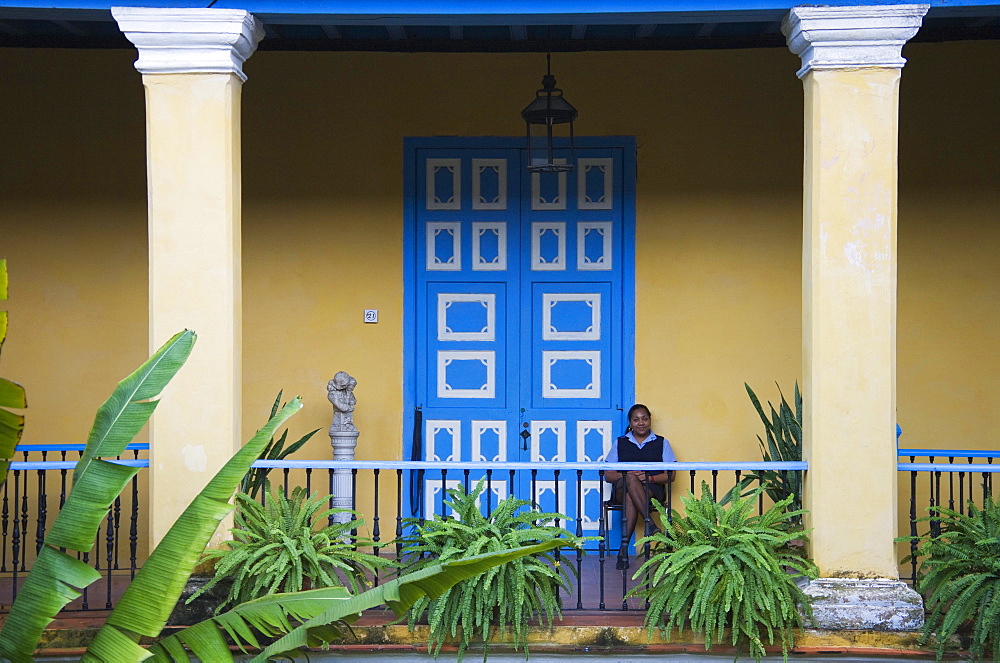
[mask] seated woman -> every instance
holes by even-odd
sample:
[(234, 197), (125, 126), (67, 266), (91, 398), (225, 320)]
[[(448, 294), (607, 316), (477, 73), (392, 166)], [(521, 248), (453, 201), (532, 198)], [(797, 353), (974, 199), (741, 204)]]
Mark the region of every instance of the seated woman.
[[(613, 500), (624, 505), (624, 519), (621, 544), (616, 569), (623, 570), (629, 568), (628, 545), (641, 513), (645, 522), (648, 518), (651, 497), (664, 502), (666, 491), (666, 485), (673, 480), (673, 471), (646, 472), (641, 470), (616, 471), (607, 469), (604, 479), (614, 484)], [(651, 413), (644, 404), (635, 404), (629, 409), (628, 418), (629, 424), (624, 436), (619, 437), (606, 456), (606, 462), (675, 462), (676, 458), (668, 441), (651, 431)]]

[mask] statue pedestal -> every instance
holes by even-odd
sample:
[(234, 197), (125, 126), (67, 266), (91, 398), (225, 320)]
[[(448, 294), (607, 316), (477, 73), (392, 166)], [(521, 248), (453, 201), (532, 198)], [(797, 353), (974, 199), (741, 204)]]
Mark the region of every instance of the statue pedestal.
[[(333, 496), (333, 508), (351, 509), (353, 505), (353, 477), (350, 469), (335, 469), (333, 473), (331, 492)], [(339, 431), (331, 428), (329, 432), (333, 454), (333, 461), (347, 461), (354, 460), (359, 432), (355, 430), (351, 431)], [(347, 513), (334, 514), (334, 521), (342, 523), (350, 522), (351, 516)]]

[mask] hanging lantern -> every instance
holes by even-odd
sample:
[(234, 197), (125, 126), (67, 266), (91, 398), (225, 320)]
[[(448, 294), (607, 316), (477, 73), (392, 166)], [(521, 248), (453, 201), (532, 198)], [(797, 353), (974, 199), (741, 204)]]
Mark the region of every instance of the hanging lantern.
[[(535, 99), (520, 113), (526, 124), (527, 142), (528, 170), (532, 172), (557, 172), (572, 171), (575, 159), (574, 152), (574, 136), (573, 123), (579, 112), (567, 101), (563, 98), (561, 89), (557, 88), (555, 78), (551, 74), (551, 54), (547, 54), (547, 72), (542, 81), (542, 88), (537, 91)], [(567, 163), (555, 163), (553, 151), (553, 127), (560, 124), (568, 124), (568, 130), (570, 157)], [(532, 125), (541, 125), (545, 127), (545, 157), (532, 157)]]

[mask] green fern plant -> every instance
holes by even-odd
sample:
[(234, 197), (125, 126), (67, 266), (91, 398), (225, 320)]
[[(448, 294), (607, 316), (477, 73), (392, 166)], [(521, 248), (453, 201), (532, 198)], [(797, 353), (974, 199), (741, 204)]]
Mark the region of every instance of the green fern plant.
[[(561, 616), (559, 590), (568, 588), (572, 566), (560, 564), (558, 549), (534, 553), (493, 568), (480, 575), (463, 581), (434, 598), (425, 596), (418, 599), (408, 613), (411, 631), (426, 612), (429, 628), (428, 649), (436, 657), (445, 641), (458, 638), (458, 660), (462, 660), (472, 638), (478, 635), (485, 644), (484, 661), (487, 654), (491, 632), (512, 633), (514, 649), (526, 648), (527, 622), (536, 615), (546, 626)], [(549, 524), (557, 518), (567, 520), (563, 515), (532, 510), (528, 501), (510, 497), (499, 502), (488, 518), (481, 513), (478, 501), (484, 490), (484, 480), (480, 480), (469, 494), (462, 487), (447, 490), (449, 497), (444, 503), (455, 512), (456, 518), (435, 515), (432, 520), (406, 519), (407, 534), (402, 540), (400, 573), (411, 573), (436, 564), (485, 553), (563, 540), (565, 547), (580, 547), (596, 537), (576, 537), (563, 528)]]
[[(675, 626), (679, 631), (688, 623), (697, 634), (704, 634), (706, 649), (724, 640), (726, 628), (731, 629), (732, 646), (745, 647), (758, 662), (765, 654), (765, 645), (773, 645), (777, 635), (785, 660), (793, 642), (793, 629), (802, 627), (803, 619), (797, 608), (799, 604), (809, 613), (808, 602), (795, 580), (803, 577), (816, 578), (816, 566), (802, 556), (800, 546), (790, 545), (795, 540), (805, 539), (802, 531), (789, 531), (788, 522), (803, 512), (786, 510), (792, 500), (791, 496), (779, 501), (761, 514), (756, 513), (757, 498), (764, 488), (759, 487), (742, 496), (737, 485), (728, 496), (728, 507), (715, 501), (707, 484), (703, 482), (700, 500), (691, 494), (682, 497), (685, 514), (673, 513), (672, 522), (665, 532), (657, 532), (640, 540), (636, 546), (650, 545), (653, 553), (634, 576), (642, 582), (629, 594), (647, 599), (649, 605), (644, 622), (651, 637), (657, 629), (669, 640)], [(664, 507), (653, 500), (663, 523), (669, 522)]]
[[(928, 614), (921, 636), (921, 644), (926, 644), (934, 635), (937, 660), (941, 659), (948, 641), (956, 635), (965, 636), (972, 659), (979, 662), (989, 651), (994, 661), (1000, 661), (1000, 501), (995, 502), (988, 495), (981, 509), (969, 501), (966, 515), (944, 507), (930, 507), (931, 516), (921, 520), (935, 522), (940, 528), (940, 535), (920, 539), (914, 555), (921, 560), (916, 585), (923, 597)], [(910, 541), (909, 536), (899, 540)]]
[[(213, 549), (204, 553), (203, 561), (216, 560), (215, 573), (212, 579), (187, 601), (193, 600), (226, 578), (233, 580), (227, 599), (217, 610), (278, 592), (297, 592), (309, 587), (349, 586), (353, 593), (370, 584), (366, 574), (395, 565), (390, 559), (360, 551), (358, 547), (376, 547), (373, 542), (352, 535), (351, 531), (365, 523), (355, 512), (343, 509), (327, 509), (329, 496), (308, 495), (304, 488), (296, 487), (288, 497), (281, 491), (271, 493), (263, 506), (245, 493), (238, 493), (233, 538), (224, 549)], [(326, 524), (328, 517), (337, 513), (351, 513), (354, 518), (350, 522)]]
[[(302, 447), (320, 429), (316, 429), (304, 435), (295, 442), (285, 447), (289, 429), (285, 429), (278, 440), (271, 438), (258, 457), (258, 460), (282, 460)], [(252, 468), (244, 477), (241, 483), (240, 492), (248, 494), (255, 499), (261, 490), (265, 492), (271, 491), (268, 476), (273, 468)], [(284, 390), (280, 390), (272, 406), (268, 422), (274, 418), (279, 410), (279, 406)]]

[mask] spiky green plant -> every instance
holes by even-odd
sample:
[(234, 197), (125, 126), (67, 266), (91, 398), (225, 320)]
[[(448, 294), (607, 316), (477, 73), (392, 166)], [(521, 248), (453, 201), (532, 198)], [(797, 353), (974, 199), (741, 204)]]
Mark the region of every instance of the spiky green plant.
[[(303, 487), (295, 487), (288, 497), (281, 490), (271, 493), (263, 506), (243, 492), (236, 495), (235, 527), (231, 530), (234, 540), (226, 542), (226, 548), (207, 550), (202, 560), (216, 560), (215, 573), (212, 579), (190, 598), (189, 602), (224, 579), (233, 579), (227, 599), (216, 610), (278, 592), (296, 592), (304, 589), (348, 585), (354, 593), (370, 583), (366, 574), (395, 565), (391, 560), (358, 549), (375, 547), (373, 542), (352, 534), (352, 530), (364, 525), (364, 519), (351, 510), (326, 508), (330, 495), (309, 495)], [(328, 524), (329, 516), (343, 513), (351, 514), (352, 520)]]
[[(724, 639), (726, 628), (731, 629), (731, 644), (746, 649), (758, 662), (765, 654), (765, 645), (773, 645), (777, 636), (786, 660), (788, 651), (793, 645), (793, 629), (802, 627), (803, 619), (796, 607), (801, 603), (808, 612), (808, 602), (796, 582), (799, 577), (816, 577), (816, 566), (802, 556), (800, 547), (790, 545), (794, 539), (805, 539), (802, 531), (790, 531), (786, 523), (803, 512), (786, 510), (792, 500), (791, 496), (779, 501), (761, 514), (756, 513), (757, 499), (763, 487), (741, 496), (737, 485), (730, 493), (728, 506), (716, 502), (707, 484), (703, 482), (700, 500), (689, 494), (682, 499), (686, 513), (673, 512), (672, 522), (665, 532), (658, 532), (639, 540), (637, 547), (650, 543), (652, 554), (634, 576), (642, 582), (629, 594), (647, 599), (649, 603), (644, 622), (651, 637), (657, 629), (669, 640), (674, 628), (681, 629), (688, 623), (697, 634), (704, 634), (706, 650)], [(653, 500), (664, 524), (668, 522), (664, 507)]]
[[(302, 436), (295, 442), (286, 447), (284, 446), (288, 435), (288, 429), (285, 429), (278, 440), (271, 438), (266, 446), (259, 455), (258, 460), (282, 460), (302, 447), (319, 429), (314, 430)], [(248, 494), (255, 499), (261, 490), (265, 492), (270, 491), (270, 483), (268, 477), (273, 468), (267, 467), (255, 467), (248, 472), (241, 483), (240, 492)], [(272, 420), (276, 416), (284, 390), (280, 390), (273, 404), (268, 421)]]
[(936, 656), (940, 660), (950, 639), (959, 633), (968, 637), (968, 650), (976, 662), (990, 652), (993, 660), (1000, 661), (1000, 501), (995, 502), (988, 495), (981, 509), (969, 501), (966, 515), (943, 507), (930, 507), (931, 516), (921, 520), (933, 521), (940, 526), (940, 535), (919, 539), (915, 554), (920, 561), (916, 586), (923, 597), (928, 614), (921, 636), (921, 643), (926, 644), (934, 635)]
[[(495, 630), (502, 636), (512, 633), (514, 649), (526, 648), (527, 622), (536, 615), (546, 626), (561, 615), (559, 590), (569, 588), (571, 566), (561, 564), (555, 551), (545, 550), (515, 560), (457, 584), (436, 598), (422, 597), (417, 599), (409, 614), (410, 629), (426, 612), (429, 628), (428, 648), (436, 657), (445, 641), (458, 638), (458, 660), (463, 657), (471, 639), (478, 635), (484, 641), (487, 655), (491, 631)], [(480, 480), (469, 494), (461, 487), (449, 490), (445, 504), (454, 511), (456, 518), (436, 515), (432, 520), (406, 519), (405, 524), (410, 533), (402, 539), (401, 572), (412, 572), (434, 564), (480, 554), (559, 540), (565, 547), (579, 547), (595, 537), (576, 537), (566, 530), (549, 523), (566, 516), (530, 510), (530, 502), (512, 497), (500, 501), (487, 519), (481, 512), (478, 501), (484, 490), (484, 480)]]
[[(766, 414), (754, 391), (745, 383), (747, 393), (765, 428), (766, 440), (758, 435), (763, 461), (771, 462), (802, 461), (802, 412), (803, 402), (797, 381), (794, 388), (794, 412), (789, 405), (779, 387), (781, 402), (777, 410), (769, 401), (770, 416)], [(777, 502), (790, 496), (793, 498), (790, 505), (793, 510), (801, 510), (802, 474), (798, 471), (761, 470), (745, 476), (744, 485), (748, 485), (754, 481), (759, 481), (772, 501)]]

